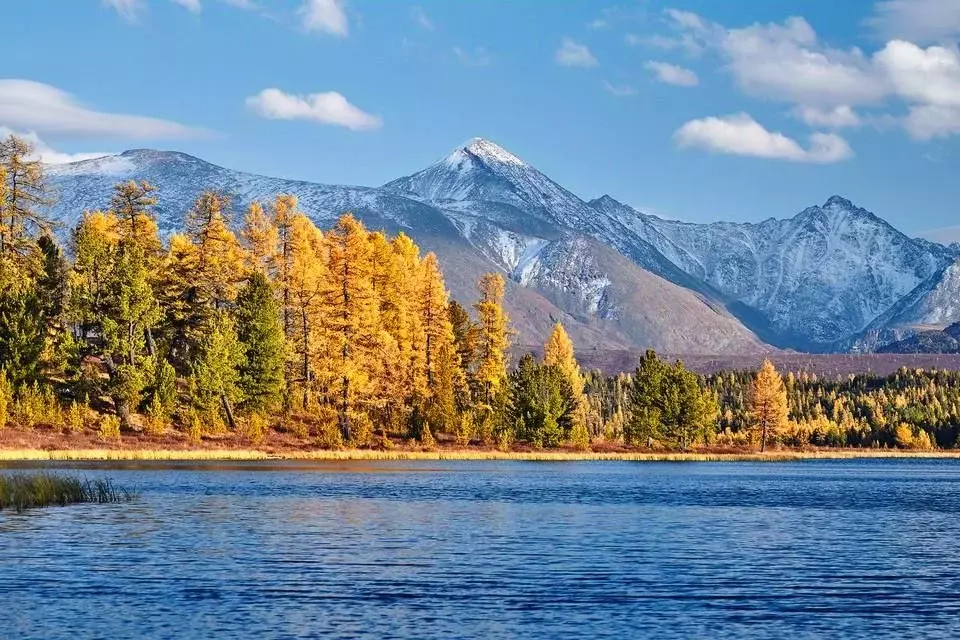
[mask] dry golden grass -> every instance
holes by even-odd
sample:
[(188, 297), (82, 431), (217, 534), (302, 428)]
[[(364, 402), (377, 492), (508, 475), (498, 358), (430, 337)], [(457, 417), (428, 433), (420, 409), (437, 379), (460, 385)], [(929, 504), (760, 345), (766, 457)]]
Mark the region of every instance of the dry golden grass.
[(0, 461), (34, 461), (57, 460), (98, 461), (142, 460), (155, 461), (234, 461), (275, 459), (279, 460), (356, 461), (451, 460), (576, 461), (599, 461), (608, 460), (662, 462), (785, 461), (869, 458), (960, 458), (960, 451), (854, 450), (850, 449), (804, 451), (779, 451), (763, 453), (697, 453), (534, 451), (507, 452), (495, 450), (435, 450), (431, 451), (399, 450), (382, 451), (353, 449), (270, 452), (252, 449), (85, 449), (63, 450), (8, 449), (0, 451)]

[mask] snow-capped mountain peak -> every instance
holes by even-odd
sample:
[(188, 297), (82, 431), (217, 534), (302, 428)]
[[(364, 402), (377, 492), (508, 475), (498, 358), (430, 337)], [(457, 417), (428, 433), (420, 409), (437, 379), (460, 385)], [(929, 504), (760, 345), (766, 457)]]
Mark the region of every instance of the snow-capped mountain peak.
[(527, 165), (519, 158), (495, 143), (483, 138), (477, 137), (468, 141), (464, 146), (459, 149), (485, 162), (492, 162), (511, 165), (522, 166)]

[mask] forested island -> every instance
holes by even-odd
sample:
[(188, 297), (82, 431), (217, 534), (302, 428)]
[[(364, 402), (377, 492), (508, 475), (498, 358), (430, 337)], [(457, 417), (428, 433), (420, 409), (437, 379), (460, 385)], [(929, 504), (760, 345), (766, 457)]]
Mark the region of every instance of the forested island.
[(11, 447), (3, 431), (29, 443), (31, 434), (45, 434), (47, 445), (94, 438), (105, 447), (246, 445), (320, 449), (463, 448), (512, 449), (738, 451), (823, 447), (930, 449), (955, 447), (960, 431), (960, 373), (903, 369), (890, 377), (859, 375), (830, 380), (779, 373), (769, 361), (757, 371), (702, 376), (647, 351), (634, 372), (611, 376), (580, 370), (570, 338), (558, 321), (539, 359), (528, 353), (511, 364), (510, 347), (516, 338), (503, 308), (504, 278), (498, 273), (485, 274), (478, 283), (478, 301), (468, 308), (449, 297), (440, 264), (432, 253), (423, 255), (411, 237), (370, 230), (347, 212), (330, 229), (320, 230), (288, 194), (235, 213), (228, 193), (205, 192), (188, 212), (183, 232), (161, 238), (153, 212), (161, 195), (149, 182), (121, 182), (101, 211), (86, 211), (74, 229), (61, 229), (45, 213), (56, 194), (46, 187), (43, 167), (26, 141), (12, 136), (0, 142), (0, 447)]

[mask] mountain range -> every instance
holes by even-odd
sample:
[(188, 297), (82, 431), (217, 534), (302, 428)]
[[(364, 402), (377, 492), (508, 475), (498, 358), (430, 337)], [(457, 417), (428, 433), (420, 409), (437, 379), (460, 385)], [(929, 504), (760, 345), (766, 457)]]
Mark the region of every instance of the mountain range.
[(792, 217), (752, 223), (695, 224), (669, 220), (639, 211), (606, 195), (586, 202), (497, 144), (479, 138), (466, 143), (427, 168), (377, 188), (330, 185), (265, 177), (224, 168), (183, 153), (135, 149), (119, 155), (48, 167), (48, 177), (58, 196), (51, 214), (70, 229), (85, 211), (107, 206), (113, 185), (126, 179), (148, 180), (159, 188), (158, 223), (164, 235), (179, 230), (192, 203), (203, 190), (214, 189), (231, 195), (238, 213), (254, 200), (271, 200), (278, 192), (297, 195), (302, 209), (323, 228), (347, 210), (373, 228), (406, 233), (440, 258), (451, 294), (466, 304), (476, 299), (475, 282), (484, 271), (501, 271), (508, 280), (506, 304), (522, 345), (540, 344), (555, 321), (562, 320), (581, 349), (653, 349), (676, 354), (758, 353), (778, 348), (814, 351), (872, 350), (925, 329), (938, 329), (960, 320), (960, 250), (907, 236), (876, 216), (837, 195)]

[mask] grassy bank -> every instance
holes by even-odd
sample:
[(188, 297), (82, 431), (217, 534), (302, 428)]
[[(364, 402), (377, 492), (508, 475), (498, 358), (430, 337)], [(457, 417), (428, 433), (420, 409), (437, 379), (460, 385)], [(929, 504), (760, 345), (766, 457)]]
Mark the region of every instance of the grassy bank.
[(763, 453), (737, 452), (585, 452), (562, 450), (525, 451), (508, 451), (473, 449), (405, 450), (368, 450), (364, 449), (267, 451), (254, 449), (67, 449), (61, 450), (9, 449), (0, 451), (0, 461), (121, 461), (125, 460), (174, 461), (315, 460), (320, 461), (487, 460), (542, 461), (601, 461), (605, 460), (667, 462), (758, 461), (770, 462), (806, 460), (905, 458), (960, 458), (960, 451), (926, 451), (835, 449), (797, 451), (776, 451)]
[(86, 480), (74, 477), (49, 474), (24, 474), (4, 475), (0, 474), (0, 510), (13, 510), (20, 512), (29, 508), (80, 503), (114, 503), (130, 501), (133, 497), (131, 493), (114, 485), (110, 480)]

